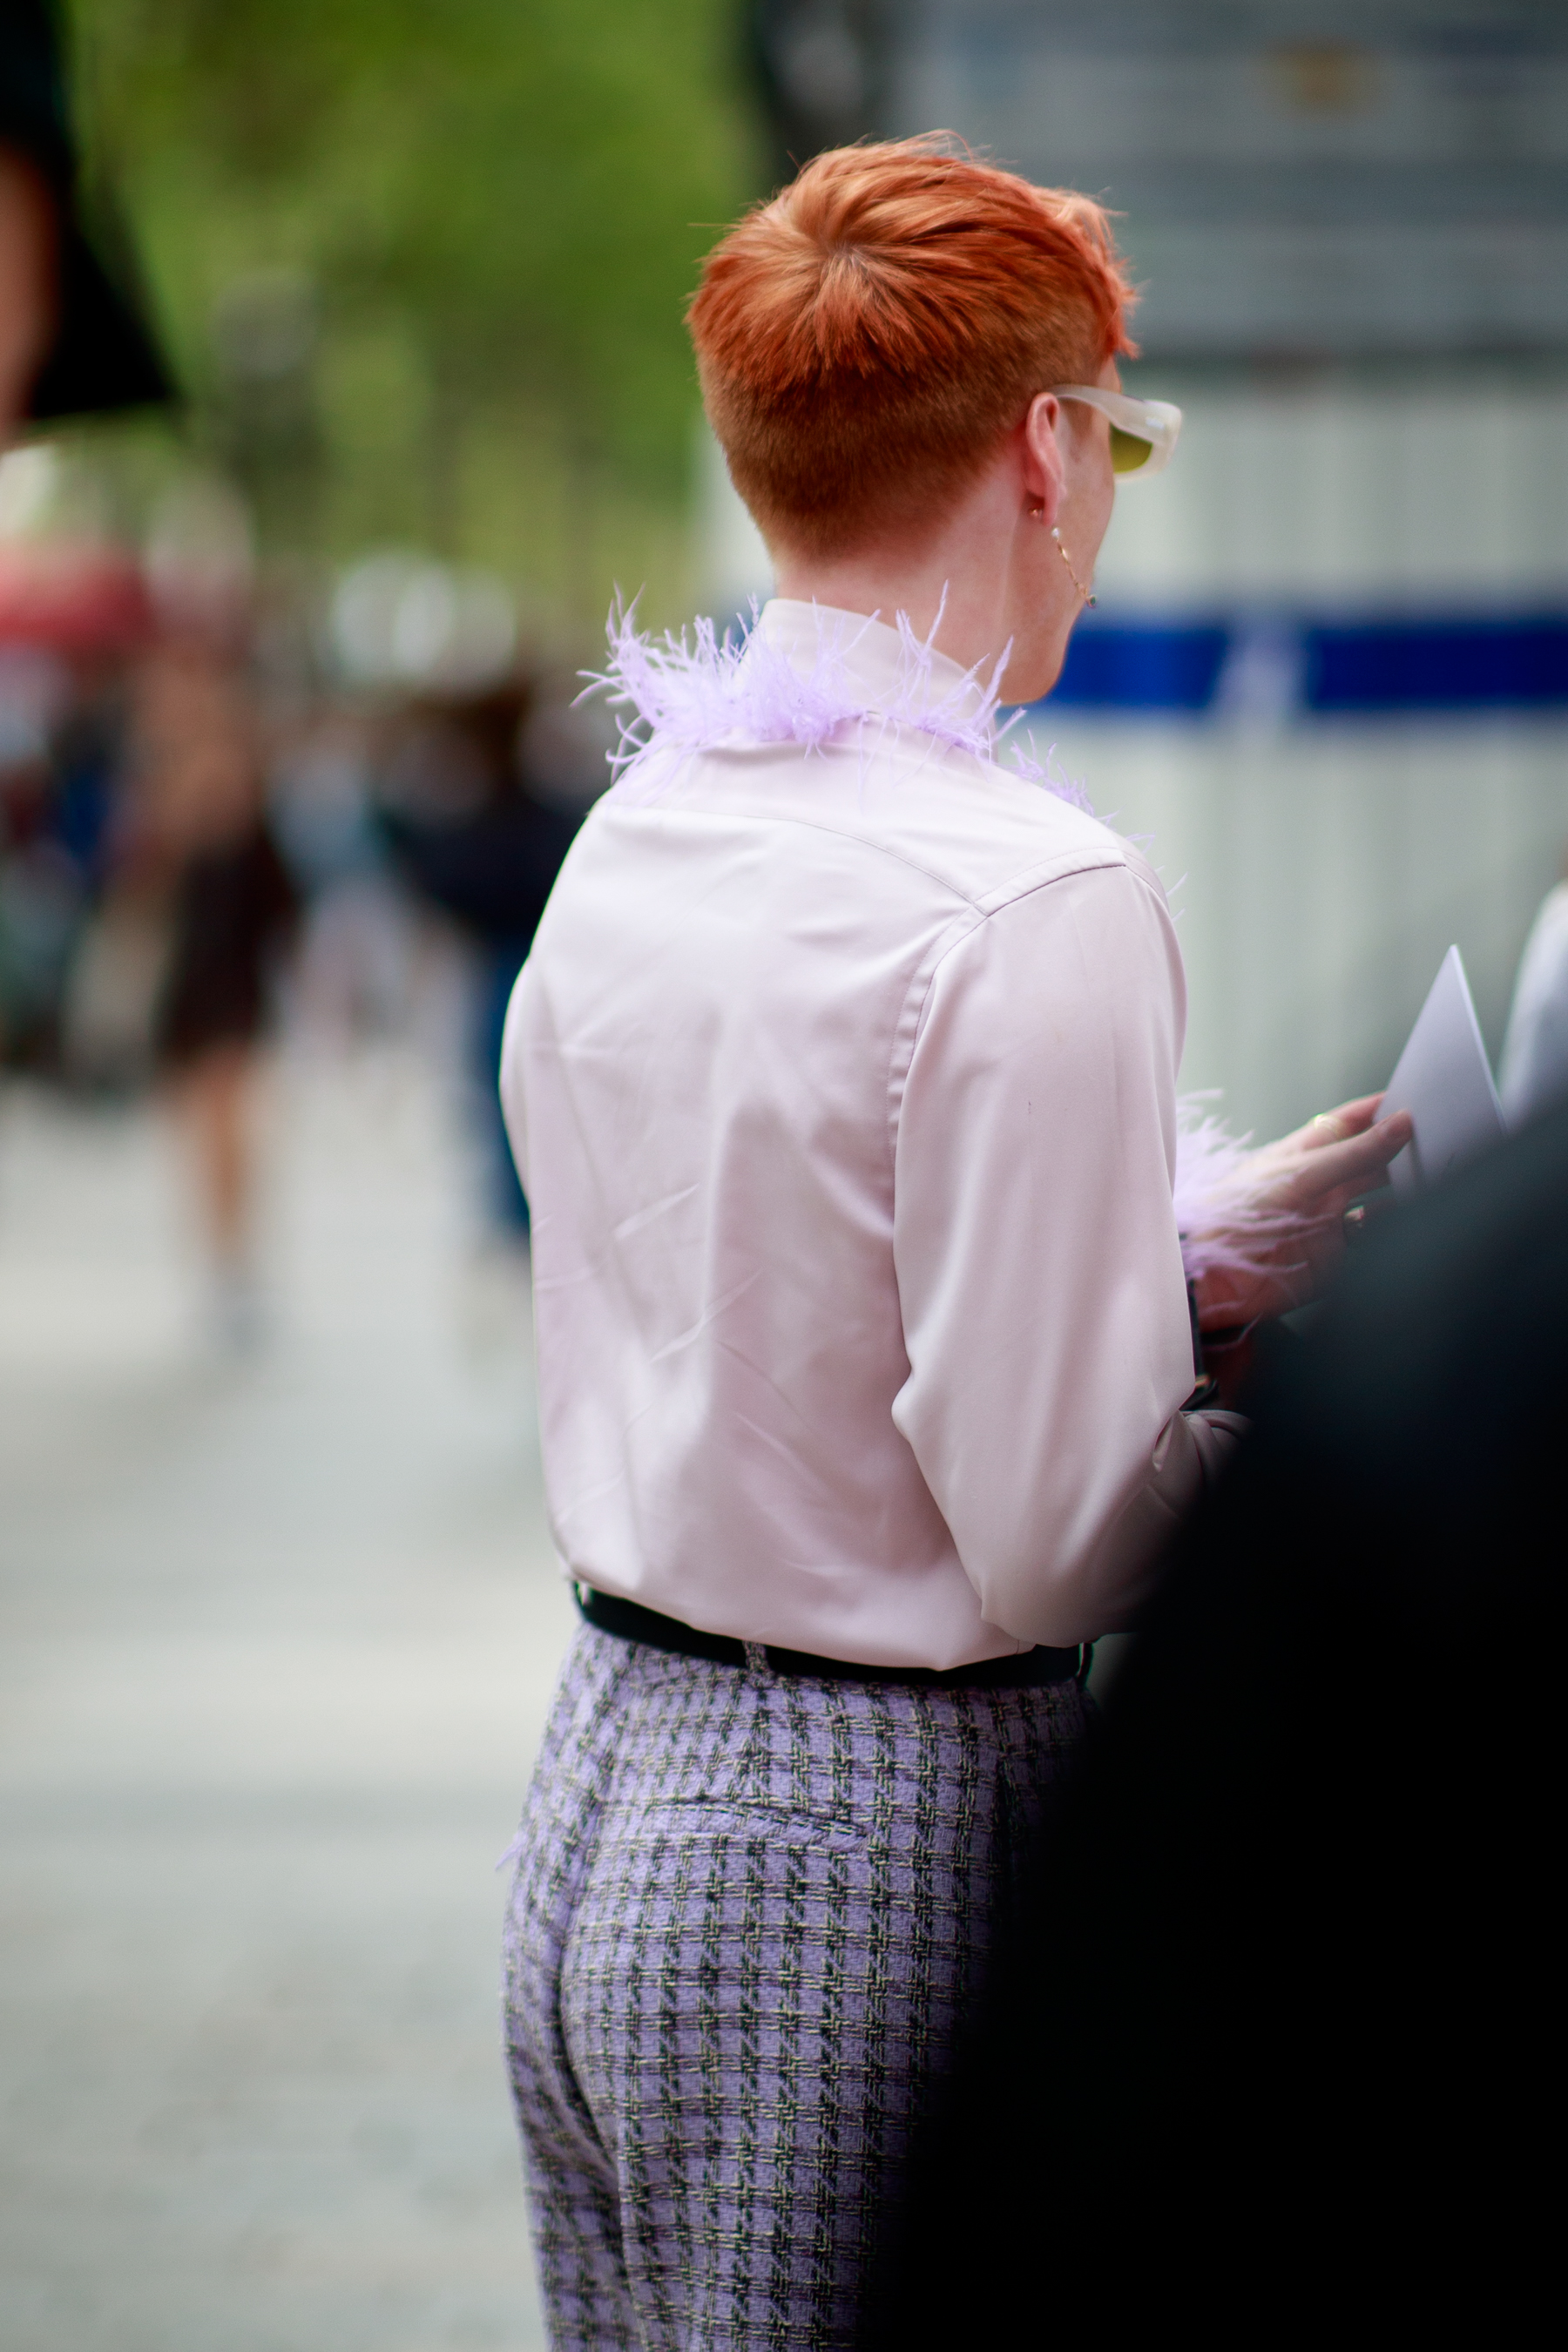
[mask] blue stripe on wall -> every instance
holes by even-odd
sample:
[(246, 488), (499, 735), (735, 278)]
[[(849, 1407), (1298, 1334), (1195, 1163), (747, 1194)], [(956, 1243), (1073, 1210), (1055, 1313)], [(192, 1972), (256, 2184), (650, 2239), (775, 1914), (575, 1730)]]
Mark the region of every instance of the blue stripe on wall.
[(1080, 706), (1202, 712), (1211, 704), (1228, 649), (1230, 634), (1222, 625), (1184, 625), (1092, 624), (1081, 624), (1070, 643), (1066, 667), (1051, 700)]
[(1525, 709), (1568, 705), (1568, 615), (1521, 621), (1377, 625), (1354, 627), (1319, 626), (1307, 633), (1306, 704), (1310, 709), (1326, 711), (1462, 710), (1475, 709)]
[(1348, 623), (1275, 616), (1173, 623), (1087, 618), (1074, 635), (1063, 675), (1047, 708), (1199, 714), (1266, 704), (1279, 716), (1545, 711), (1568, 709), (1568, 611), (1509, 617), (1451, 617)]

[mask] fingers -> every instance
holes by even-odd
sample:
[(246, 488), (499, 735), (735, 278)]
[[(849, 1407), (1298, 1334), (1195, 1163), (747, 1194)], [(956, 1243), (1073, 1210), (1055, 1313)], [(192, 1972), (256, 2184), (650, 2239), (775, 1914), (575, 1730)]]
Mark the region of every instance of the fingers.
[(1302, 1132), (1302, 1148), (1310, 1150), (1320, 1150), (1335, 1142), (1345, 1140), (1349, 1130), (1331, 1114), (1317, 1114)]
[(1330, 1112), (1318, 1114), (1300, 1132), (1303, 1149), (1315, 1151), (1364, 1132), (1373, 1124), (1382, 1095), (1372, 1095), (1342, 1104)]
[(1330, 1192), (1342, 1192), (1349, 1198), (1363, 1191), (1375, 1189), (1383, 1180), (1388, 1164), (1411, 1139), (1412, 1122), (1408, 1113), (1399, 1112), (1341, 1141), (1324, 1141), (1293, 1174), (1290, 1188), (1296, 1205), (1307, 1209)]
[(1330, 1116), (1340, 1123), (1351, 1133), (1360, 1133), (1373, 1124), (1383, 1096), (1381, 1091), (1334, 1107)]

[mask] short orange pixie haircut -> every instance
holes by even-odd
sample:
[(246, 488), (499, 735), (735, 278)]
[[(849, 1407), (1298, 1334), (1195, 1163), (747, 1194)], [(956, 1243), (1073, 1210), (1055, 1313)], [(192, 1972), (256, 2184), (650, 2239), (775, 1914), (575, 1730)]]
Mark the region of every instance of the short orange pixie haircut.
[(1038, 394), (1059, 383), (1093, 381), (1110, 357), (1134, 351), (1125, 325), (1133, 297), (1103, 208), (1076, 192), (1044, 189), (927, 138), (830, 151), (811, 162), (787, 189), (747, 215), (710, 253), (688, 312), (706, 408), (739, 491), (767, 537), (794, 552), (832, 557), (878, 531), (929, 520), (974, 477)]

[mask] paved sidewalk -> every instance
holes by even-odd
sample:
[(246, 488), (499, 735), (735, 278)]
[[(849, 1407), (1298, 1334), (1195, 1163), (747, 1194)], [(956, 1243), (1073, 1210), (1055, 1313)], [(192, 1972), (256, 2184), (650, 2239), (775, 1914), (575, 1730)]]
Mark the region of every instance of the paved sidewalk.
[(226, 1362), (205, 1348), (166, 1139), (152, 1118), (74, 1113), (25, 1089), (0, 1097), (0, 2343), (6, 2352), (410, 2352), (541, 2344), (496, 2023), (497, 1855), (509, 1838), (569, 1616), (542, 1530), (521, 1286), (502, 1274), (476, 1283), (464, 1243), (463, 1174), (431, 1086), (412, 1062), (294, 1072), (281, 1086), (273, 1244), (276, 1330), (253, 1360)]

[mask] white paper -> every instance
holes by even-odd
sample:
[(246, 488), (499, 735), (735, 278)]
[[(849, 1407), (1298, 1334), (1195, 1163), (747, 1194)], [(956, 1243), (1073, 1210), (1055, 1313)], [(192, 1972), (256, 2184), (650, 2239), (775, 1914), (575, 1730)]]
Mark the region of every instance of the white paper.
[(1390, 1164), (1390, 1180), (1396, 1192), (1410, 1192), (1434, 1182), (1504, 1135), (1505, 1125), (1458, 948), (1453, 945), (1446, 956), (1401, 1055), (1382, 1102), (1380, 1118), (1403, 1109), (1411, 1113), (1415, 1127), (1413, 1139)]

